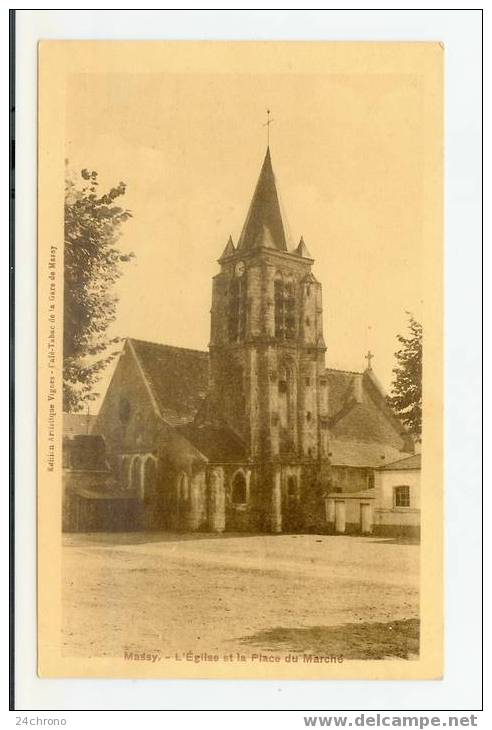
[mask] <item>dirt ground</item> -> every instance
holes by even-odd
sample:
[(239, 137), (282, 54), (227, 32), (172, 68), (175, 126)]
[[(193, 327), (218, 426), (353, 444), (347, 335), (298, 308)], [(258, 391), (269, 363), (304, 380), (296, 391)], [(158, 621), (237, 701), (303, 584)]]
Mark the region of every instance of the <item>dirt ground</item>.
[(384, 538), (312, 535), (188, 535), (164, 533), (102, 534), (65, 535), (63, 563), (64, 579), (63, 596), (64, 654), (68, 656), (122, 656), (125, 651), (144, 652), (160, 651), (165, 656), (179, 652), (307, 652), (315, 654), (340, 654), (353, 659), (413, 658), (418, 654), (419, 616), (418, 593), (419, 545)]

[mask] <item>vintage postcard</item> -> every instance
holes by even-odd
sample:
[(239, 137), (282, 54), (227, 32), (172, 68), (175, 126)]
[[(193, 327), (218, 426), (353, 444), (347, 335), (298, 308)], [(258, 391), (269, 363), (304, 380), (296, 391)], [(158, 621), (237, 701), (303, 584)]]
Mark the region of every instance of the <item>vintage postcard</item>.
[(443, 674), (443, 453), (442, 438), (443, 276), (443, 46), (439, 43), (179, 42), (46, 42), (39, 45), (38, 552), (38, 669), (41, 677), (352, 679), (439, 679)]

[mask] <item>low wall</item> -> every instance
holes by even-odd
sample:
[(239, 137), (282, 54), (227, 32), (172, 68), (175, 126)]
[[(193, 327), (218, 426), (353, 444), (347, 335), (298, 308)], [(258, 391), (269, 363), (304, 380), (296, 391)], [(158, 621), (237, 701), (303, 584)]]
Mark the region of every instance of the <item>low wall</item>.
[(374, 512), (374, 521), (373, 532), (377, 535), (392, 537), (420, 537), (420, 509), (405, 508), (389, 509), (378, 508)]
[[(326, 521), (328, 529), (331, 534), (371, 534), (392, 537), (407, 537), (418, 538), (420, 534), (420, 509), (400, 507), (391, 509), (376, 507), (370, 495), (363, 495), (355, 496), (348, 494), (337, 493), (330, 494), (325, 503), (326, 511)], [(362, 522), (362, 507), (366, 508), (364, 529)]]
[(418, 540), (420, 539), (420, 526), (416, 525), (379, 525), (373, 527), (373, 535), (382, 537), (395, 538), (395, 539), (408, 538)]
[(78, 510), (78, 504), (79, 500), (76, 496), (77, 491), (84, 488), (94, 490), (103, 488), (109, 472), (105, 471), (64, 470), (62, 474), (62, 531), (79, 531), (77, 526), (79, 521)]
[(420, 526), (420, 509), (404, 508), (389, 509), (377, 508), (374, 511), (374, 525), (377, 526), (383, 525), (390, 526)]
[(141, 501), (132, 495), (113, 495), (108, 490), (106, 485), (110, 474), (106, 471), (77, 470), (73, 471), (68, 470), (63, 473), (62, 482), (63, 491), (62, 498), (62, 530), (66, 532), (117, 531), (126, 531), (142, 529), (144, 518), (143, 506)]

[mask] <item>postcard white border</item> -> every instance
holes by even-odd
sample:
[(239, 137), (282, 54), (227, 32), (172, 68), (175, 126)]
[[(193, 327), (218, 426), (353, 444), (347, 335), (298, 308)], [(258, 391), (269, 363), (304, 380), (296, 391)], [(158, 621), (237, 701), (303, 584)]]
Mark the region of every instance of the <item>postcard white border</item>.
[[(480, 391), (481, 351), (480, 287), (481, 263), (481, 15), (479, 11), (424, 10), (252, 11), (126, 11), (26, 10), (17, 12), (17, 63), (16, 334), (16, 438), (16, 520), (17, 582), (16, 705), (26, 710), (115, 709), (259, 709), (376, 710), (477, 710), (481, 703), (481, 621), (480, 598), (481, 572), (481, 490), (480, 471), (481, 395)], [(443, 681), (311, 681), (307, 682), (255, 681), (217, 680), (39, 680), (36, 675), (36, 574), (35, 451), (36, 315), (36, 41), (50, 39), (120, 39), (394, 40), (440, 40), (446, 46), (446, 364), (446, 669)]]

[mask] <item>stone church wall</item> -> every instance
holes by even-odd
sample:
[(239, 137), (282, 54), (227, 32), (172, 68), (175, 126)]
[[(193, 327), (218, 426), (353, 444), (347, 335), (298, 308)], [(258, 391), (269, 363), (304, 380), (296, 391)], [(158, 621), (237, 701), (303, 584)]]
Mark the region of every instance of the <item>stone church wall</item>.
[(110, 385), (93, 428), (93, 433), (103, 435), (106, 442), (107, 452), (113, 460), (116, 455), (141, 452), (150, 452), (155, 449), (162, 429), (162, 423), (155, 412), (154, 406), (133, 354), (127, 344), (121, 354)]

